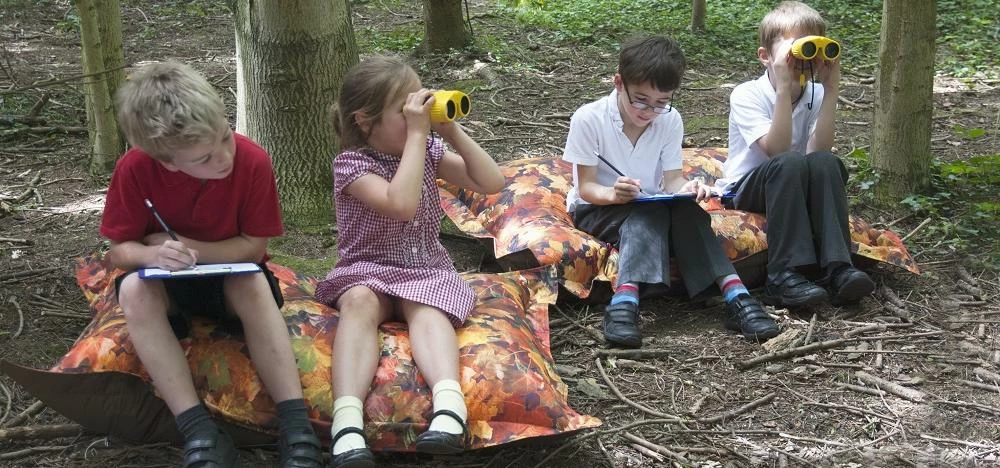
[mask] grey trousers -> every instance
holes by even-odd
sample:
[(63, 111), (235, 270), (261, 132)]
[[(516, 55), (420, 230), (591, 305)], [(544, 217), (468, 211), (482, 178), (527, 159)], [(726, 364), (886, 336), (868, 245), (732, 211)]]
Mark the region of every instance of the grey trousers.
[(766, 232), (768, 244), (768, 277), (772, 280), (785, 269), (815, 264), (824, 269), (843, 263), (850, 263), (850, 234), (845, 185), (848, 179), (848, 172), (839, 158), (828, 152), (816, 152), (805, 155), (790, 152), (773, 157), (740, 179), (733, 190), (736, 194), (732, 204), (737, 209), (765, 214), (767, 222)]
[(712, 229), (710, 216), (695, 201), (681, 200), (668, 202), (636, 203), (603, 206), (589, 205), (579, 206), (573, 214), (576, 227), (616, 246), (620, 252), (618, 284), (637, 283), (643, 286), (670, 285), (670, 255), (674, 255), (689, 296), (695, 297), (714, 285), (717, 278), (736, 273)]

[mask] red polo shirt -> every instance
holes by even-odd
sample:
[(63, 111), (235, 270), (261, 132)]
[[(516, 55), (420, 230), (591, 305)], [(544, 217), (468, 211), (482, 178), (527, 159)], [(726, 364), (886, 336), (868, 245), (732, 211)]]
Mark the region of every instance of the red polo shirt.
[[(243, 234), (253, 237), (274, 237), (282, 235), (283, 230), (276, 184), (270, 157), (266, 151), (247, 137), (234, 133), (236, 147), (232, 172), (224, 179), (200, 180), (179, 171), (173, 173), (140, 149), (129, 149), (117, 163), (108, 190), (99, 234), (115, 242), (142, 241), (145, 235), (163, 231), (144, 203), (145, 197), (151, 201), (167, 225), (179, 235), (204, 242), (217, 242)], [(261, 261), (265, 261), (268, 257), (266, 253)]]

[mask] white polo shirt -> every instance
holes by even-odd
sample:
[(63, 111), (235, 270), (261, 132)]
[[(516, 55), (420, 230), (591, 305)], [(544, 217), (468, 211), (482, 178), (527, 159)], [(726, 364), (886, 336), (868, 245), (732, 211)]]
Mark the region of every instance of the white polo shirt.
[[(759, 139), (769, 133), (777, 96), (766, 73), (756, 80), (745, 82), (735, 87), (730, 97), (729, 134), (729, 153), (724, 165), (723, 177), (717, 180), (716, 186), (726, 192), (744, 175), (770, 159), (764, 150), (757, 144)], [(808, 140), (814, 132), (824, 94), (823, 85), (815, 83), (807, 82), (806, 88), (792, 111), (792, 137), (790, 150), (802, 153), (806, 152)], [(811, 110), (807, 108), (810, 102), (814, 103)]]
[(564, 160), (573, 164), (573, 187), (567, 196), (567, 211), (574, 212), (577, 206), (589, 203), (579, 197), (579, 179), (577, 165), (597, 166), (597, 182), (602, 185), (613, 186), (619, 175), (596, 157), (595, 151), (629, 177), (640, 180), (642, 190), (648, 193), (657, 193), (661, 191), (660, 187), (664, 171), (681, 169), (683, 164), (681, 150), (683, 135), (683, 121), (677, 109), (659, 115), (651, 121), (634, 146), (623, 131), (624, 122), (617, 104), (618, 94), (614, 89), (609, 95), (581, 107), (573, 114), (563, 156)]

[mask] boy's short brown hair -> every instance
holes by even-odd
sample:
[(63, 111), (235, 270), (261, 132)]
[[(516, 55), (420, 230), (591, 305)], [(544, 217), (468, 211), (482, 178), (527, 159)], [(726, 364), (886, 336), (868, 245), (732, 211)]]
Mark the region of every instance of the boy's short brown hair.
[(173, 150), (200, 144), (215, 138), (223, 127), (228, 125), (223, 100), (208, 81), (199, 73), (188, 66), (177, 62), (159, 62), (144, 66), (132, 76), (116, 93), (116, 108), (118, 121), (125, 137), (132, 146), (140, 148), (154, 158), (164, 162), (171, 162)]
[(669, 92), (679, 88), (682, 76), (686, 68), (685, 58), (678, 43), (669, 37), (660, 35), (636, 37), (628, 41), (623, 45), (619, 54), (618, 73), (626, 84), (638, 85), (645, 83), (650, 83), (662, 92)]
[(825, 35), (826, 23), (820, 14), (813, 8), (799, 1), (783, 1), (763, 17), (759, 27), (759, 46), (770, 50), (775, 40), (788, 32), (800, 32), (810, 35)]

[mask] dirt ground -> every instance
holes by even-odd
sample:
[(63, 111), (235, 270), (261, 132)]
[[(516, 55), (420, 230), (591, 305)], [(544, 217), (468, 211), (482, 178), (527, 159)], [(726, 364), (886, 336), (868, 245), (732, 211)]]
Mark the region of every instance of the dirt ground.
[[(646, 353), (609, 358), (601, 354), (599, 308), (567, 303), (551, 310), (553, 353), (568, 384), (573, 408), (604, 419), (603, 428), (560, 439), (434, 458), (414, 455), (380, 455), (381, 462), (398, 466), (663, 466), (669, 463), (700, 466), (1000, 466), (1000, 274), (925, 244), (907, 243), (925, 273), (920, 277), (885, 267), (871, 271), (881, 290), (855, 307), (775, 312), (788, 331), (811, 343), (861, 335), (902, 337), (855, 342), (741, 369), (738, 363), (768, 351), (722, 331), (722, 306), (672, 297), (645, 301), (641, 306)], [(0, 122), (0, 197), (17, 197), (34, 187), (8, 214), (0, 210), (0, 359), (47, 369), (67, 351), (88, 321), (86, 303), (72, 276), (73, 259), (103, 248), (97, 232), (105, 181), (91, 181), (86, 174), (85, 116), (77, 80), (10, 93), (2, 90), (80, 74), (78, 38), (68, 22), (71, 2), (0, 0), (0, 115), (23, 115), (46, 94), (49, 98), (39, 116), (62, 131), (37, 133)], [(467, 122), (476, 139), (499, 160), (560, 153), (573, 109), (608, 92), (615, 62), (611, 51), (586, 45), (550, 43), (492, 10), (493, 1), (471, 1), (476, 35), (513, 44), (503, 55), (484, 53), (417, 59), (426, 84), (443, 87), (460, 83), (476, 87), (474, 113)], [(181, 1), (138, 7), (124, 1), (126, 63), (172, 58), (189, 62), (208, 76), (230, 100), (235, 89), (232, 19), (222, 7), (195, 8)], [(996, 117), (1000, 104), (996, 81), (982, 80), (969, 86), (941, 77), (935, 91), (934, 152), (945, 160), (997, 153)], [(54, 439), (0, 440), (0, 463), (4, 466), (176, 466), (180, 449), (164, 445), (134, 446), (108, 436), (85, 434)], [(728, 95), (734, 84), (758, 76), (759, 69), (690, 68), (676, 106), (685, 118), (688, 146), (725, 146)], [(874, 89), (869, 74), (847, 70), (844, 77), (842, 121), (837, 130), (838, 155), (868, 145)], [(69, 423), (51, 410), (31, 406), (37, 401), (6, 376), (0, 376), (0, 427)], [(358, 31), (389, 31), (419, 24), (419, 5), (388, 8), (381, 2), (356, 2), (353, 20)], [(304, 258), (330, 258), (334, 247), (310, 234), (292, 230), (281, 248)], [(896, 212), (855, 205), (873, 223), (907, 235), (921, 220)], [(485, 252), (477, 244), (449, 236), (444, 238), (461, 271), (476, 268)], [(272, 466), (277, 458), (272, 450), (243, 450), (243, 466)], [(857, 374), (879, 376), (904, 390), (876, 396)], [(990, 137), (969, 141), (954, 141), (953, 126), (993, 129)], [(894, 394), (909, 391), (909, 400)]]

